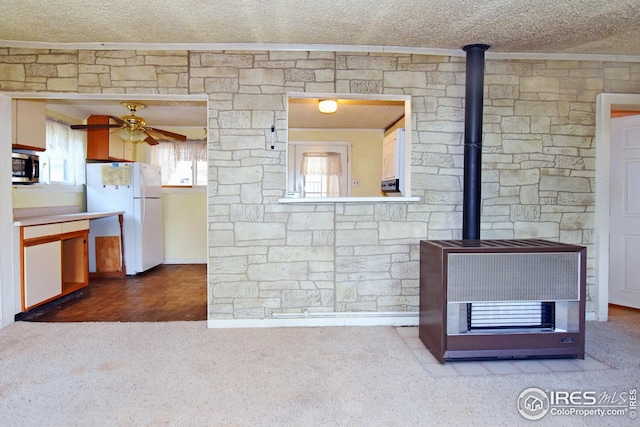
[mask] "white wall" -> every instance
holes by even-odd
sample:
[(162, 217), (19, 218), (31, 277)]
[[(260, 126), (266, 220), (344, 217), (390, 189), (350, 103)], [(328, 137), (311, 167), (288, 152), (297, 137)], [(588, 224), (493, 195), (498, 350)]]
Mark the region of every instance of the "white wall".
[(171, 264), (182, 263), (206, 263), (207, 257), (207, 218), (206, 188), (197, 188), (193, 189), (163, 189), (163, 210), (165, 253), (165, 263)]

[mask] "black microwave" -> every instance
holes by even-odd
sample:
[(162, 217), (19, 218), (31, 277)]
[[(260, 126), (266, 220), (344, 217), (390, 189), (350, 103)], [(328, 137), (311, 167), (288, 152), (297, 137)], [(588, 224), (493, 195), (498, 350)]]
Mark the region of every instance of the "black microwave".
[(39, 159), (37, 155), (29, 154), (17, 153), (13, 152), (12, 155), (12, 184), (31, 184), (39, 182), (40, 168)]

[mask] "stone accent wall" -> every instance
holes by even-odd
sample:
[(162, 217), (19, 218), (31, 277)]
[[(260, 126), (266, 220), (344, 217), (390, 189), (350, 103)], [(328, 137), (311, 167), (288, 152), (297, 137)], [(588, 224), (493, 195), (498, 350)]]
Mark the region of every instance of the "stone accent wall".
[[(419, 239), (460, 239), (461, 231), (465, 57), (321, 52), (105, 51), (62, 51), (0, 48), (0, 87), (1, 91), (139, 94), (207, 94), (209, 99), (209, 185), (208, 189), (209, 293), (209, 319), (264, 318), (274, 313), (418, 311)], [(640, 63), (542, 60), (488, 60), (486, 66), (484, 120), (482, 238), (543, 238), (588, 246), (588, 311), (595, 311), (594, 284), (595, 98), (599, 92), (640, 93)], [(286, 92), (382, 93), (412, 95), (412, 195), (421, 197), (421, 202), (298, 204), (277, 204), (277, 199), (285, 196)], [(270, 127), (274, 122), (278, 130), (276, 150), (266, 150)]]

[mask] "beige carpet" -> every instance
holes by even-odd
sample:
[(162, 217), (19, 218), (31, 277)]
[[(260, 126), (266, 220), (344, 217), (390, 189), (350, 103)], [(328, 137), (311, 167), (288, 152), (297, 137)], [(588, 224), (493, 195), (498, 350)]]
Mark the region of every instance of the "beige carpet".
[[(622, 322), (588, 323), (587, 353), (613, 368), (599, 371), (444, 378), (433, 378), (418, 362), (393, 327), (343, 327), (211, 330), (202, 322), (132, 323), (38, 323), (18, 322), (0, 331), (0, 426), (359, 426), (486, 425), (531, 425), (517, 413), (516, 400), (521, 391), (529, 387), (569, 390), (621, 391), (639, 386), (640, 325)], [(546, 417), (536, 425), (638, 425), (627, 418)]]

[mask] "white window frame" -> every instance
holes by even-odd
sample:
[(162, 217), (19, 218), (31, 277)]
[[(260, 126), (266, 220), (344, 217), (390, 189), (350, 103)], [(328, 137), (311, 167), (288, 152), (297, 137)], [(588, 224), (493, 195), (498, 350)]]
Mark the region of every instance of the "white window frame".
[[(77, 139), (73, 142), (77, 144), (76, 151), (76, 159), (77, 163), (74, 168), (69, 167), (69, 162), (73, 161), (73, 156), (67, 151), (64, 156), (64, 171), (63, 175), (67, 176), (67, 179), (61, 180), (54, 180), (51, 178), (52, 174), (51, 159), (50, 154), (52, 150), (49, 146), (49, 135), (47, 132), (47, 149), (44, 153), (39, 153), (40, 161), (40, 182), (44, 185), (55, 187), (56, 186), (83, 186), (86, 182), (85, 168), (86, 158), (86, 137), (84, 131), (73, 130), (69, 127), (67, 130), (69, 135), (76, 135)], [(63, 127), (68, 127), (69, 125), (58, 120), (47, 117), (47, 129), (51, 122)], [(79, 171), (78, 176), (68, 177), (75, 170)], [(79, 180), (76, 182), (76, 177)]]
[(303, 184), (300, 172), (300, 161), (304, 152), (328, 152), (337, 151), (345, 155), (343, 161), (344, 170), (341, 179), (341, 188), (344, 188), (345, 195), (340, 197), (351, 197), (351, 143), (346, 141), (294, 141), (289, 143), (288, 150), (287, 177), (288, 175), (287, 194), (291, 197), (299, 197), (299, 188)]

